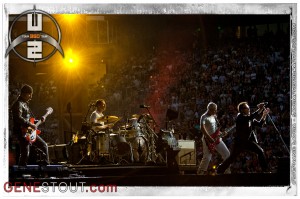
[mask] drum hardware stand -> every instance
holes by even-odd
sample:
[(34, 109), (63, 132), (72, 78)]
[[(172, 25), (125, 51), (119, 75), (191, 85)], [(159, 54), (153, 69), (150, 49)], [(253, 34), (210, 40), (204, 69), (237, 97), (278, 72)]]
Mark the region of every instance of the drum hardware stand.
[(141, 145), (140, 146), (140, 141), (139, 139), (138, 147), (137, 151), (139, 156), (139, 162), (141, 162), (141, 156), (143, 151)]
[[(115, 146), (112, 150), (110, 137), (109, 135), (109, 154), (111, 158), (112, 163), (113, 163), (117, 165), (121, 165), (123, 161), (124, 162), (126, 163), (124, 164), (129, 164), (129, 162), (125, 159), (122, 157), (130, 155), (131, 162), (135, 161), (133, 160), (133, 156), (132, 147), (130, 142), (128, 143), (130, 148), (129, 152), (125, 153), (126, 154), (119, 155), (115, 152), (115, 148), (117, 148), (117, 146)], [(116, 162), (117, 161), (119, 162)]]
[[(86, 143), (84, 144), (88, 145), (84, 147), (87, 148), (87, 151), (82, 150), (81, 153), (82, 151), (82, 156), (83, 156), (76, 164), (76, 165), (81, 164), (81, 162), (85, 160), (90, 162), (91, 161), (87, 158), (90, 157), (91, 154), (90, 154), (92, 150), (91, 148), (92, 148), (91, 136), (93, 136), (90, 134), (95, 134), (95, 131), (92, 129), (91, 129), (87, 131), (86, 139)], [(89, 149), (90, 147), (90, 151)], [(91, 131), (93, 132), (90, 132)]]
[[(88, 148), (87, 151), (82, 150), (81, 153), (82, 151), (82, 156), (83, 156), (76, 164), (76, 165), (81, 164), (81, 162), (85, 160), (90, 161), (87, 157), (90, 155), (88, 151)], [(89, 142), (91, 142), (89, 137), (90, 135), (90, 130), (93, 131), (95, 130), (91, 129), (87, 129), (89, 130), (84, 129), (87, 131), (86, 135), (86, 139), (88, 143), (85, 144), (89, 144), (91, 145), (93, 144)], [(85, 123), (87, 122), (87, 118), (88, 114), (93, 106), (94, 106), (93, 103), (90, 103), (89, 106), (89, 108), (85, 116), (84, 121), (84, 122), (81, 123)], [(68, 102), (67, 109), (69, 110), (70, 107), (70, 113), (71, 111), (71, 104), (70, 106)], [(95, 133), (94, 131), (93, 133)]]
[[(69, 114), (70, 118), (70, 133), (72, 133), (72, 128), (73, 130), (72, 123), (72, 113), (71, 102), (68, 102), (67, 106), (67, 110)], [(65, 142), (66, 144), (67, 139), (65, 134), (64, 136)], [(71, 144), (71, 141), (70, 142)]]
[[(157, 139), (158, 137), (155, 133), (145, 121), (146, 131), (148, 132), (149, 130), (150, 134), (148, 134), (149, 138), (149, 142), (148, 146), (149, 150), (147, 161), (147, 162), (151, 162), (151, 161), (155, 163), (156, 163), (156, 160), (158, 156), (156, 152), (155, 142), (154, 135)], [(155, 157), (155, 159), (154, 161), (154, 158), (152, 157)]]
[(125, 164), (129, 164), (129, 162), (125, 159), (122, 157), (129, 155), (131, 156), (131, 161), (133, 162), (132, 147), (130, 143), (129, 142), (130, 147), (130, 151), (127, 153), (123, 155), (119, 155), (112, 153), (115, 155), (111, 158), (113, 158), (113, 162), (115, 162), (115, 156), (118, 160), (117, 164), (116, 162), (115, 164), (117, 165), (121, 165), (122, 162), (125, 162)]

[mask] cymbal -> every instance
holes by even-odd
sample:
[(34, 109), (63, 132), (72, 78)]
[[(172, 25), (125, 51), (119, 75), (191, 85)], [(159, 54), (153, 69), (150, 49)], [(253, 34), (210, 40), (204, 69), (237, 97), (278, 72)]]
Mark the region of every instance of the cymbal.
[(128, 125), (123, 125), (119, 128), (122, 130), (126, 130), (132, 128), (132, 125), (126, 124)]
[(137, 114), (133, 114), (131, 119), (137, 119), (141, 116)]
[(104, 116), (97, 119), (97, 121), (101, 122), (114, 123), (120, 120), (121, 118), (122, 117), (112, 116)]

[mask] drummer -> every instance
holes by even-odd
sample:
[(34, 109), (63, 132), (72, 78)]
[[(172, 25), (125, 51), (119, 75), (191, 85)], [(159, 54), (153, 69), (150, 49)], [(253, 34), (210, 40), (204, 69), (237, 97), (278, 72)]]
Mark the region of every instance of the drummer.
[(94, 123), (94, 124), (98, 123), (100, 125), (95, 125), (93, 126), (93, 130), (98, 131), (103, 131), (105, 130), (113, 127), (113, 125), (112, 123), (108, 124), (106, 124), (102, 121), (98, 119), (101, 118), (105, 115), (103, 113), (106, 109), (106, 103), (104, 99), (98, 99), (95, 104), (95, 109), (92, 113), (90, 117), (90, 122)]

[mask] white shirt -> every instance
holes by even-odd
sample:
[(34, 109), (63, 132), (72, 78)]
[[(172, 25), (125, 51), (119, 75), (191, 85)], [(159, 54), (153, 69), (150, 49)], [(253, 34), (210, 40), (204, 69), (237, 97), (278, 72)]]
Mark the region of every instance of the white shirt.
[[(104, 114), (99, 112), (96, 110), (94, 111), (93, 111), (90, 117), (90, 122), (94, 123), (98, 123), (102, 125), (104, 125), (104, 122), (97, 121), (97, 119), (103, 117), (104, 115)], [(100, 130), (96, 128), (98, 127), (97, 126), (93, 126), (92, 129), (95, 130)]]
[(200, 126), (203, 125), (204, 125), (206, 129), (208, 134), (210, 135), (214, 133), (217, 129), (217, 123), (214, 115), (209, 116), (206, 112), (205, 114), (202, 115), (200, 119)]

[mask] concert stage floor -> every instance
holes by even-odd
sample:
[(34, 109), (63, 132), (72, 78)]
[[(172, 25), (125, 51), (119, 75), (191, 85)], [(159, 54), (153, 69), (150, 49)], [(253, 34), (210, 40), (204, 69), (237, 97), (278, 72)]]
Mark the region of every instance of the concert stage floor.
[(288, 186), (290, 183), (290, 178), (289, 171), (276, 173), (252, 173), (236, 174), (210, 175), (197, 175), (191, 171), (190, 174), (181, 174), (184, 172), (177, 172), (171, 171), (165, 166), (135, 166), (111, 165), (107, 166), (91, 165), (54, 165), (46, 166), (30, 165), (25, 169), (20, 169), (16, 166), (10, 167), (10, 177), (9, 181), (12, 183), (17, 182), (25, 183), (44, 182), (61, 183), (59, 182), (72, 183), (85, 182), (85, 185), (98, 184), (113, 184), (119, 186)]

